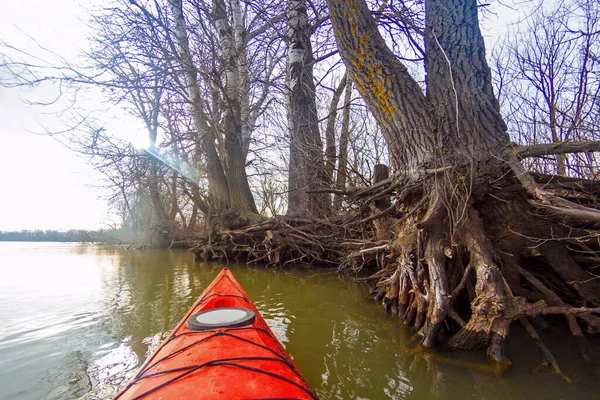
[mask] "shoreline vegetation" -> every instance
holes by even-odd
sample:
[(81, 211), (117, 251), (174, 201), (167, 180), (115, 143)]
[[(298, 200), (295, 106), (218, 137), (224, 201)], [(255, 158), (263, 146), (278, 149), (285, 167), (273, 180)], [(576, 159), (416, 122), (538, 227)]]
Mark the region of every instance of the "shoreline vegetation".
[(91, 243), (122, 244), (131, 243), (133, 238), (132, 234), (121, 229), (111, 229), (89, 230), (71, 229), (69, 230), (32, 230), (10, 231), (0, 231), (0, 242), (70, 242)]

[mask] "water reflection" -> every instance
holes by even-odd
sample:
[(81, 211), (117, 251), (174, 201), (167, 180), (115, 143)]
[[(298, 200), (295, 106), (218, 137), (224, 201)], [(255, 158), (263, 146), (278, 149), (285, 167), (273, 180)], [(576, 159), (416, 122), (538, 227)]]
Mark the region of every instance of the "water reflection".
[[(0, 280), (0, 314), (4, 320), (0, 327), (0, 399), (103, 399), (112, 397), (120, 384), (127, 379), (176, 324), (223, 266), (215, 264), (194, 264), (190, 253), (183, 251), (135, 251), (97, 246), (46, 244), (0, 244), (0, 271), (6, 279)], [(368, 288), (347, 278), (317, 271), (295, 270), (269, 270), (259, 267), (231, 266), (235, 275), (316, 391), (322, 399), (383, 399), (476, 398), (480, 399), (529, 398), (534, 390), (537, 398), (600, 398), (597, 382), (600, 377), (598, 366), (582, 367), (568, 337), (555, 332), (543, 338), (547, 343), (560, 346), (561, 351), (556, 354), (565, 372), (574, 378), (575, 384), (567, 385), (549, 371), (531, 373), (541, 358), (523, 333), (509, 344), (516, 368), (499, 378), (476, 368), (465, 368), (464, 365), (485, 365), (484, 355), (476, 353), (426, 353), (417, 350), (417, 341), (393, 318), (384, 314), (381, 307), (368, 299)]]
[(74, 396), (70, 398), (75, 398), (79, 397), (86, 400), (111, 398), (115, 395), (116, 389), (130, 379), (139, 365), (139, 358), (131, 349), (129, 337), (120, 343), (110, 343), (105, 345), (93, 355), (94, 359), (93, 363), (85, 369), (85, 379), (89, 382), (89, 386), (82, 396)]

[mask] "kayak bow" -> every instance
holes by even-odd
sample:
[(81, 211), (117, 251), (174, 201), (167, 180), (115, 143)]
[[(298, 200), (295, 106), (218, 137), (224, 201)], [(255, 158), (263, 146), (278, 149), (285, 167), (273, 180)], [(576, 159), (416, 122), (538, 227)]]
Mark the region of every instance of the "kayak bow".
[(223, 269), (198, 299), (178, 325), (154, 353), (145, 362), (139, 371), (117, 395), (114, 400), (137, 399), (286, 399), (318, 399), (301, 374), (289, 355), (274, 335), (246, 293), (228, 269)]

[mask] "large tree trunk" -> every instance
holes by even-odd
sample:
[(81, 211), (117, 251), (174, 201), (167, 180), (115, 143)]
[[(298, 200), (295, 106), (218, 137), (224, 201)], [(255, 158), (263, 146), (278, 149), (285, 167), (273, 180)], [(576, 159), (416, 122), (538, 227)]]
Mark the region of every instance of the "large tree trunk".
[(311, 34), (307, 14), (306, 0), (289, 0), (287, 13), (288, 29), (288, 63), (287, 67), (288, 93), (288, 118), (290, 133), (290, 142), (288, 215), (311, 217), (322, 217), (331, 213), (331, 203), (326, 193), (309, 193), (314, 190), (323, 189), (327, 180), (325, 174), (322, 143), (319, 131), (313, 72), (313, 65), (314, 61), (310, 39)]
[[(491, 73), (486, 61), (483, 38), (479, 30), (476, 1), (460, 1), (435, 0), (426, 2), (426, 44), (427, 98), (433, 107), (439, 131), (439, 140), (444, 149), (454, 148), (444, 158), (447, 164), (453, 166), (456, 175), (470, 178), (468, 192), (454, 204), (450, 203), (450, 207), (471, 207), (474, 201), (485, 201), (485, 195), (490, 192), (489, 182), (496, 179), (501, 186), (509, 184), (508, 180), (502, 178), (508, 171), (507, 163), (502, 159), (509, 146), (509, 139), (491, 84)], [(508, 300), (501, 274), (493, 259), (494, 254), (477, 212), (472, 210), (460, 220), (461, 216), (450, 218), (451, 228), (463, 233), (466, 247), (471, 253), (472, 263), (477, 277), (476, 298), (483, 299), (489, 304), (504, 304)], [(490, 318), (486, 313), (474, 313), (465, 327), (450, 342), (459, 347), (477, 347), (486, 345), (489, 341), (495, 347), (489, 349), (489, 355), (500, 360), (503, 356), (502, 341), (508, 332), (508, 320)], [(443, 186), (445, 201), (449, 200), (448, 192), (460, 183), (452, 177)], [(446, 316), (448, 305), (439, 305), (439, 310)], [(495, 279), (482, 279), (492, 275)], [(483, 328), (484, 324), (490, 325), (489, 329)]]
[[(509, 138), (492, 89), (490, 71), (486, 62), (484, 45), (478, 24), (476, 0), (426, 0), (426, 96), (404, 65), (393, 55), (380, 35), (364, 0), (328, 0), (334, 30), (341, 55), (353, 80), (380, 126), (388, 144), (394, 168), (398, 179), (397, 207), (408, 214), (394, 227), (397, 262), (389, 264), (393, 272), (377, 284), (385, 302), (409, 323), (419, 329), (426, 347), (435, 346), (443, 337), (448, 345), (463, 348), (487, 348), (489, 358), (502, 363), (508, 362), (503, 348), (510, 323), (526, 315), (540, 314), (544, 304), (527, 302), (524, 297), (515, 297), (511, 289), (521, 290), (519, 272), (509, 273), (506, 266), (529, 262), (528, 258), (519, 255), (529, 253), (536, 243), (532, 236), (547, 239), (560, 230), (552, 221), (534, 214), (520, 183), (524, 178), (511, 170), (518, 170), (509, 146)], [(541, 261), (546, 265), (554, 264), (562, 285), (576, 293), (577, 301), (597, 304), (599, 299), (598, 282), (573, 278), (582, 274), (565, 249), (561, 254), (565, 259), (548, 254)], [(466, 300), (470, 308), (456, 310)], [(572, 333), (581, 334), (576, 321)]]
[[(245, 162), (249, 141), (249, 134), (248, 125), (242, 122), (242, 105), (246, 100), (241, 98), (240, 73), (238, 61), (242, 49), (236, 45), (232, 28), (228, 21), (224, 0), (213, 0), (213, 17), (219, 36), (222, 52), (222, 63), (226, 74), (225, 93), (224, 134), (225, 140), (225, 166), (230, 199), (232, 209), (238, 212), (247, 212), (258, 213), (255, 204), (249, 184), (245, 168)], [(243, 130), (244, 125), (247, 131)], [(246, 118), (250, 116), (246, 114)]]
[(186, 80), (188, 100), (190, 104), (193, 120), (195, 125), (198, 130), (199, 142), (202, 148), (206, 162), (209, 187), (209, 191), (211, 195), (213, 204), (217, 210), (221, 210), (229, 208), (231, 201), (227, 180), (214, 143), (215, 139), (209, 128), (199, 89), (197, 77), (197, 72), (192, 59), (183, 12), (181, 0), (169, 0), (175, 24), (174, 32), (179, 48), (179, 58)]

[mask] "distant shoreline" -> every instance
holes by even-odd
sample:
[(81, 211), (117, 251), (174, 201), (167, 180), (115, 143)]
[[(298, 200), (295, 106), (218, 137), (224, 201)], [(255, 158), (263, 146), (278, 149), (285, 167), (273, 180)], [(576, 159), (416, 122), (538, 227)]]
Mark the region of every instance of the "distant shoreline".
[(52, 230), (33, 230), (11, 231), (0, 231), (0, 242), (65, 242), (88, 243), (105, 243), (118, 242), (120, 236), (123, 236), (119, 230), (98, 230), (94, 231), (88, 230), (73, 230), (64, 231)]

